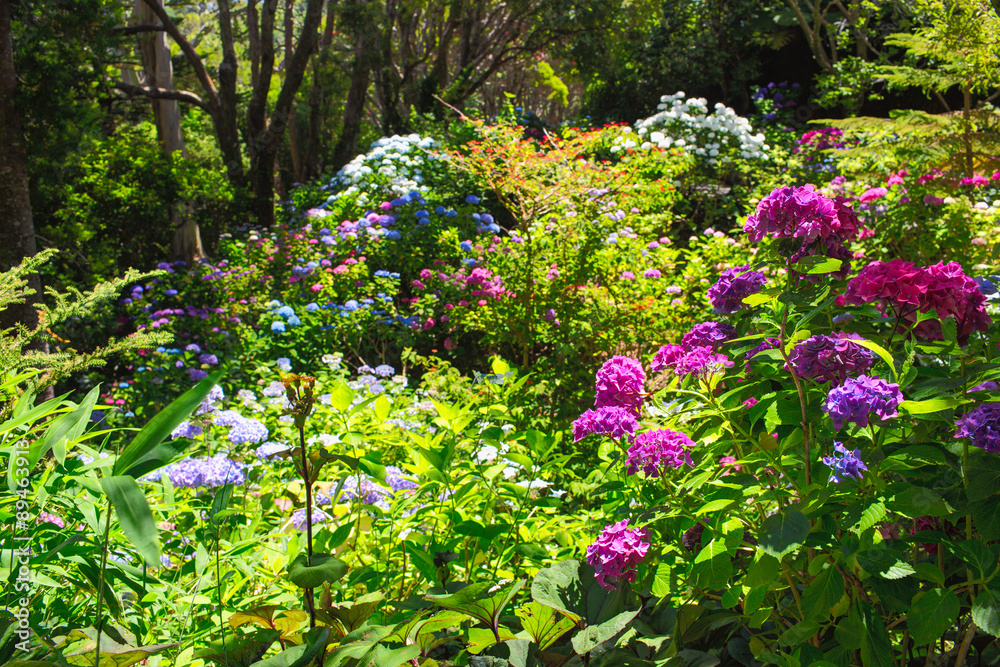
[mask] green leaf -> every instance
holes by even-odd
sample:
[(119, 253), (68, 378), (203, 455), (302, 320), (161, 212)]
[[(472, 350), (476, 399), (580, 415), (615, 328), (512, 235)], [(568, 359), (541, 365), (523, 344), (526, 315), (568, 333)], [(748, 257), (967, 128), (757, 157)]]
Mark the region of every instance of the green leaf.
[(61, 466), (65, 460), (67, 442), (75, 442), (82, 435), (90, 422), (90, 418), (99, 396), (100, 385), (92, 389), (73, 411), (58, 418), (47, 428), (44, 435), (37, 443), (37, 449), (33, 445), (31, 455), (31, 467), (51, 449), (56, 460)]
[(749, 568), (746, 579), (744, 581), (744, 585), (751, 588), (766, 587), (774, 583), (778, 578), (780, 567), (779, 561), (774, 557), (768, 554), (762, 552), (758, 552), (755, 562)]
[(933, 413), (951, 409), (970, 402), (968, 399), (956, 398), (934, 398), (920, 401), (904, 400), (898, 407), (899, 411), (910, 415), (925, 414)]
[(354, 393), (346, 383), (342, 381), (337, 381), (330, 389), (330, 396), (331, 406), (340, 412), (346, 414), (350, 409), (354, 399)]
[(788, 511), (772, 515), (763, 522), (758, 540), (760, 548), (766, 553), (780, 560), (787, 554), (795, 550), (803, 544), (810, 531), (810, 525), (805, 515), (797, 511)]
[(133, 439), (117, 458), (113, 471), (115, 475), (126, 474), (134, 464), (151, 452), (155, 447), (165, 440), (176, 427), (188, 417), (207, 396), (211, 389), (224, 374), (224, 370), (219, 370), (206, 378), (172, 402), (154, 417)]
[(304, 667), (312, 662), (317, 655), (325, 648), (330, 636), (330, 629), (326, 627), (317, 627), (309, 631), (304, 637), (305, 641), (299, 645), (283, 651), (278, 654), (254, 663), (251, 667)]
[(670, 575), (671, 569), (669, 564), (664, 561), (661, 561), (657, 564), (651, 589), (652, 594), (656, 597), (662, 598), (667, 596), (670, 592)]
[(562, 612), (574, 621), (579, 621), (586, 616), (586, 603), (588, 586), (584, 584), (584, 579), (594, 581), (593, 568), (574, 560), (567, 560), (539, 570), (532, 582), (530, 591), (533, 600)]
[(972, 572), (976, 580), (983, 580), (991, 577), (997, 568), (998, 554), (990, 547), (978, 540), (968, 540), (958, 543), (950, 545), (954, 553)]
[(230, 483), (225, 483), (214, 493), (211, 510), (209, 515), (210, 521), (214, 524), (219, 523), (218, 515), (226, 509), (231, 501), (234, 489), (234, 484)]
[[(176, 643), (141, 646), (132, 645), (134, 638), (126, 632), (118, 632), (115, 628), (106, 628), (100, 635), (100, 656), (99, 667), (128, 667), (165, 650), (178, 646)], [(69, 664), (84, 667), (94, 667), (97, 644), (97, 632), (93, 627), (71, 630), (66, 636), (56, 639), (55, 646)]]
[(185, 438), (163, 441), (137, 460), (124, 474), (138, 479), (149, 473), (164, 467), (191, 445), (193, 440)]
[(589, 625), (572, 637), (571, 643), (575, 652), (581, 655), (589, 652), (602, 643), (612, 638), (624, 629), (632, 619), (638, 615), (639, 609), (624, 611), (600, 624)]
[(384, 593), (377, 591), (372, 593), (365, 594), (350, 602), (334, 604), (328, 608), (329, 614), (343, 624), (347, 632), (351, 632), (357, 629), (372, 616), (386, 598)]
[(815, 275), (832, 273), (840, 270), (843, 264), (843, 260), (828, 257), (821, 255), (808, 255), (802, 257), (795, 263), (796, 271), (810, 275)]
[(863, 667), (894, 667), (894, 651), (887, 631), (881, 618), (870, 604), (859, 600), (858, 604), (864, 629), (861, 639), (861, 659)]
[[(879, 501), (872, 502), (863, 509), (853, 525), (848, 526), (848, 530), (859, 535), (881, 521), (886, 515), (886, 508), (885, 504)], [(853, 519), (852, 513), (849, 512), (845, 514), (845, 518)]]
[(312, 554), (312, 565), (307, 565), (307, 554), (303, 553), (297, 556), (288, 567), (287, 579), (301, 588), (308, 589), (316, 588), (324, 583), (334, 583), (340, 580), (348, 571), (348, 565), (342, 561), (329, 554)]
[(723, 588), (727, 583), (732, 575), (733, 570), (731, 556), (724, 541), (720, 539), (714, 539), (696, 555), (691, 573), (697, 580), (700, 588), (713, 590)]
[(111, 501), (123, 532), (149, 565), (159, 567), (161, 555), (156, 524), (145, 496), (135, 480), (128, 475), (100, 479), (101, 487)]
[[(853, 343), (870, 350), (876, 353), (889, 367), (893, 371), (894, 380), (898, 382), (898, 373), (895, 367), (893, 359), (890, 353), (873, 341), (865, 339), (848, 339), (848, 342)], [(900, 408), (907, 403), (905, 400)]]
[(1000, 637), (1000, 592), (990, 588), (984, 588), (976, 597), (972, 606), (972, 619), (980, 629), (996, 637)]
[(378, 397), (371, 405), (371, 407), (379, 423), (385, 422), (391, 410), (391, 404), (384, 394)]
[(906, 562), (894, 551), (883, 548), (873, 548), (861, 551), (856, 556), (859, 565), (869, 574), (887, 579), (898, 579), (915, 573), (913, 566)]
[(277, 630), (261, 629), (251, 634), (240, 636), (229, 636), (225, 642), (218, 640), (214, 641), (206, 648), (195, 652), (193, 657), (213, 662), (222, 667), (249, 667), (259, 661), (280, 634)]
[(836, 568), (831, 566), (820, 572), (806, 588), (801, 597), (803, 615), (806, 620), (827, 621), (835, 604), (841, 600), (845, 593), (843, 576)]
[(525, 583), (522, 579), (504, 585), (481, 582), (469, 585), (450, 595), (429, 595), (424, 598), (443, 608), (468, 614), (491, 627), (496, 627), (500, 615), (502, 611)]
[(955, 593), (948, 589), (942, 588), (934, 588), (914, 597), (911, 607), (907, 615), (907, 623), (915, 645), (919, 646), (934, 642), (941, 638), (956, 622), (960, 608), (960, 602)]

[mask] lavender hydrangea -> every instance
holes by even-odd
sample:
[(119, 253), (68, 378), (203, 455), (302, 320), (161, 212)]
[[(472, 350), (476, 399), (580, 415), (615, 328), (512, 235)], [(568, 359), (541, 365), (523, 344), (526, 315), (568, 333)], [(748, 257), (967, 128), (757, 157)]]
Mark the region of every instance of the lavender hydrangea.
[(650, 546), (646, 541), (649, 532), (642, 528), (632, 529), (627, 528), (630, 520), (626, 519), (618, 523), (607, 526), (595, 542), (588, 546), (586, 554), (588, 563), (594, 568), (597, 581), (604, 589), (617, 590), (617, 584), (626, 581), (635, 581), (636, 568), (643, 560)]
[(712, 306), (718, 312), (728, 314), (736, 313), (746, 307), (743, 300), (747, 297), (760, 291), (766, 282), (766, 278), (761, 272), (751, 271), (749, 265), (728, 268), (723, 271), (719, 279), (708, 291), (707, 295)]
[(258, 458), (263, 461), (270, 461), (275, 459), (282, 453), (290, 450), (289, 446), (283, 443), (269, 442), (271, 441), (262, 443), (255, 451), (255, 453)]
[(642, 469), (647, 478), (660, 476), (662, 470), (666, 467), (676, 469), (685, 464), (694, 465), (686, 449), (694, 446), (694, 442), (686, 435), (669, 429), (659, 429), (642, 433), (636, 436), (633, 445), (628, 449), (626, 474), (633, 475)]
[[(299, 531), (305, 531), (307, 527), (307, 513), (305, 508), (294, 511), (291, 518), (292, 525)], [(332, 517), (322, 510), (314, 507), (311, 513), (311, 523), (313, 527), (331, 521)]]
[(194, 412), (195, 415), (199, 415), (214, 411), (218, 409), (215, 403), (222, 401), (225, 397), (224, 391), (220, 385), (213, 385), (206, 397), (199, 405)]
[(632, 436), (638, 427), (638, 423), (634, 414), (626, 408), (614, 406), (605, 406), (594, 410), (586, 410), (573, 424), (574, 442), (578, 442), (588, 435), (598, 435), (607, 436), (617, 440)]
[(833, 470), (828, 482), (840, 483), (846, 478), (851, 478), (860, 481), (863, 477), (862, 472), (869, 470), (861, 459), (861, 453), (860, 449), (849, 450), (840, 442), (834, 442), (834, 456), (823, 457), (823, 463)]
[(231, 426), (228, 436), (229, 441), (234, 444), (257, 443), (265, 441), (270, 433), (267, 428), (261, 421), (251, 418), (241, 418), (241, 420)]
[(800, 377), (813, 379), (819, 382), (830, 382), (834, 385), (842, 384), (849, 375), (860, 375), (866, 373), (874, 363), (875, 357), (871, 351), (850, 341), (864, 340), (856, 334), (841, 332), (830, 335), (816, 335), (797, 344), (789, 356), (789, 364)]
[(643, 398), (645, 375), (642, 365), (639, 361), (625, 356), (618, 355), (605, 362), (596, 375), (596, 391), (595, 406), (599, 408), (604, 407), (619, 407), (626, 408), (636, 416), (640, 414)]
[(696, 325), (683, 336), (681, 343), (682, 347), (709, 346), (716, 349), (723, 343), (735, 337), (737, 333), (735, 327), (727, 323), (721, 323), (713, 321), (708, 321)]
[(171, 433), (171, 439), (186, 438), (193, 438), (197, 437), (203, 433), (203, 428), (199, 426), (191, 424), (189, 421), (182, 421)]
[(856, 423), (863, 427), (869, 425), (869, 415), (874, 414), (882, 421), (898, 416), (898, 407), (903, 400), (899, 385), (874, 376), (861, 375), (857, 378), (847, 378), (842, 384), (831, 389), (823, 406), (823, 410), (829, 414), (836, 430), (840, 430), (846, 422)]
[(397, 466), (386, 466), (386, 480), (392, 489), (395, 495), (402, 491), (407, 491), (415, 489), (419, 487), (418, 483), (406, 475), (408, 474)]
[(245, 484), (247, 478), (244, 464), (231, 460), (224, 454), (218, 454), (210, 458), (201, 458), (191, 457), (146, 475), (142, 479), (146, 481), (160, 481), (165, 473), (173, 486), (180, 488), (213, 488), (227, 483), (231, 483), (238, 486)]
[(662, 346), (655, 355), (650, 367), (654, 373), (668, 368), (676, 375), (683, 378), (690, 375), (698, 377), (707, 376), (733, 365), (726, 355), (715, 352), (711, 346), (698, 346), (688, 349), (681, 345)]
[(955, 438), (968, 438), (973, 445), (992, 453), (1000, 453), (1000, 403), (983, 403), (956, 421), (957, 431)]
[(797, 238), (807, 242), (819, 239), (825, 239), (837, 234), (841, 227), (841, 222), (836, 202), (827, 198), (815, 191), (815, 186), (808, 184), (804, 186), (776, 188), (760, 201), (754, 213), (748, 217), (744, 230), (752, 242), (759, 242), (768, 236), (781, 239)]

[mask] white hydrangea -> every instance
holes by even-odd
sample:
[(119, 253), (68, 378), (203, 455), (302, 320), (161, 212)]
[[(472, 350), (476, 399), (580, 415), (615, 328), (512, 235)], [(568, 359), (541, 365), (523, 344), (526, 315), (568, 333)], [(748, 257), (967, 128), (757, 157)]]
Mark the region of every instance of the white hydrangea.
[(705, 98), (686, 98), (683, 92), (662, 96), (656, 115), (636, 122), (634, 134), (631, 128), (624, 128), (623, 134), (617, 138), (611, 149), (615, 153), (639, 147), (642, 150), (679, 148), (706, 160), (709, 164), (724, 163), (730, 160), (731, 155), (737, 154), (745, 160), (767, 160), (769, 147), (763, 134), (755, 132), (747, 119), (738, 115), (734, 110), (720, 103), (716, 104), (711, 114)]
[(386, 196), (401, 197), (413, 191), (427, 192), (428, 188), (423, 183), (423, 171), (430, 161), (444, 159), (433, 150), (438, 146), (433, 139), (414, 134), (403, 136), (383, 137), (372, 143), (368, 153), (359, 155), (341, 169), (330, 182), (329, 189), (334, 192), (327, 201), (333, 202), (342, 197), (357, 195), (359, 204), (363, 206), (375, 203)]

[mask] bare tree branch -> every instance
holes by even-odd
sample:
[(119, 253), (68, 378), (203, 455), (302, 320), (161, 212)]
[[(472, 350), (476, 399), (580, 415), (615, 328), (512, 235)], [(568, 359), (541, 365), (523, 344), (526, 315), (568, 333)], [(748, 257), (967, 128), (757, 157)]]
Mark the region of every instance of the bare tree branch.
[(191, 104), (203, 109), (208, 110), (207, 106), (204, 100), (194, 93), (188, 91), (178, 90), (166, 90), (157, 88), (132, 85), (122, 82), (115, 82), (115, 88), (124, 92), (132, 97), (141, 95), (153, 99), (163, 99), (174, 100)]
[(114, 27), (113, 32), (127, 36), (147, 32), (165, 31), (166, 29), (163, 25), (157, 24), (137, 24), (137, 25)]
[(204, 63), (191, 44), (184, 36), (176, 25), (170, 18), (163, 7), (155, 0), (143, 0), (160, 20), (168, 33), (174, 40), (185, 55), (201, 84), (208, 99), (205, 103), (207, 109), (219, 108), (220, 102), (217, 89)]

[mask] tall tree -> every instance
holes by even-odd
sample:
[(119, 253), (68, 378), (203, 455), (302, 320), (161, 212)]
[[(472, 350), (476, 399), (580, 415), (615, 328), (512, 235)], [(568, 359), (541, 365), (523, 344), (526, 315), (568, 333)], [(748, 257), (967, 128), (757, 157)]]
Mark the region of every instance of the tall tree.
[(290, 119), (295, 96), (301, 85), (309, 59), (317, 44), (324, 0), (307, 0), (299, 35), (292, 54), (286, 53), (282, 84), (272, 108), (268, 108), (271, 83), (275, 73), (275, 28), (278, 0), (249, 1), (246, 12), (250, 38), (251, 94), (247, 109), (245, 141), (250, 170), (244, 171), (240, 145), (237, 90), (239, 62), (237, 56), (231, 0), (218, 0), (218, 34), (222, 44), (222, 59), (214, 79), (203, 60), (158, 0), (143, 0), (157, 16), (169, 35), (177, 44), (194, 71), (203, 90), (204, 98), (186, 92), (183, 100), (197, 104), (210, 113), (231, 183), (240, 188), (249, 182), (254, 194), (253, 211), (260, 225), (271, 226), (274, 221), (274, 190), (275, 160)]
[[(0, 0), (0, 270), (5, 271), (20, 263), (23, 258), (34, 256), (37, 251), (30, 199), (27, 158), (21, 118), (16, 104), (17, 78), (15, 73), (11, 0)], [(1, 313), (3, 329), (19, 323), (31, 329), (38, 325), (38, 313), (31, 298), (24, 303), (12, 306)], [(28, 276), (28, 286), (35, 291), (34, 300), (41, 295), (41, 283), (37, 272)]]

